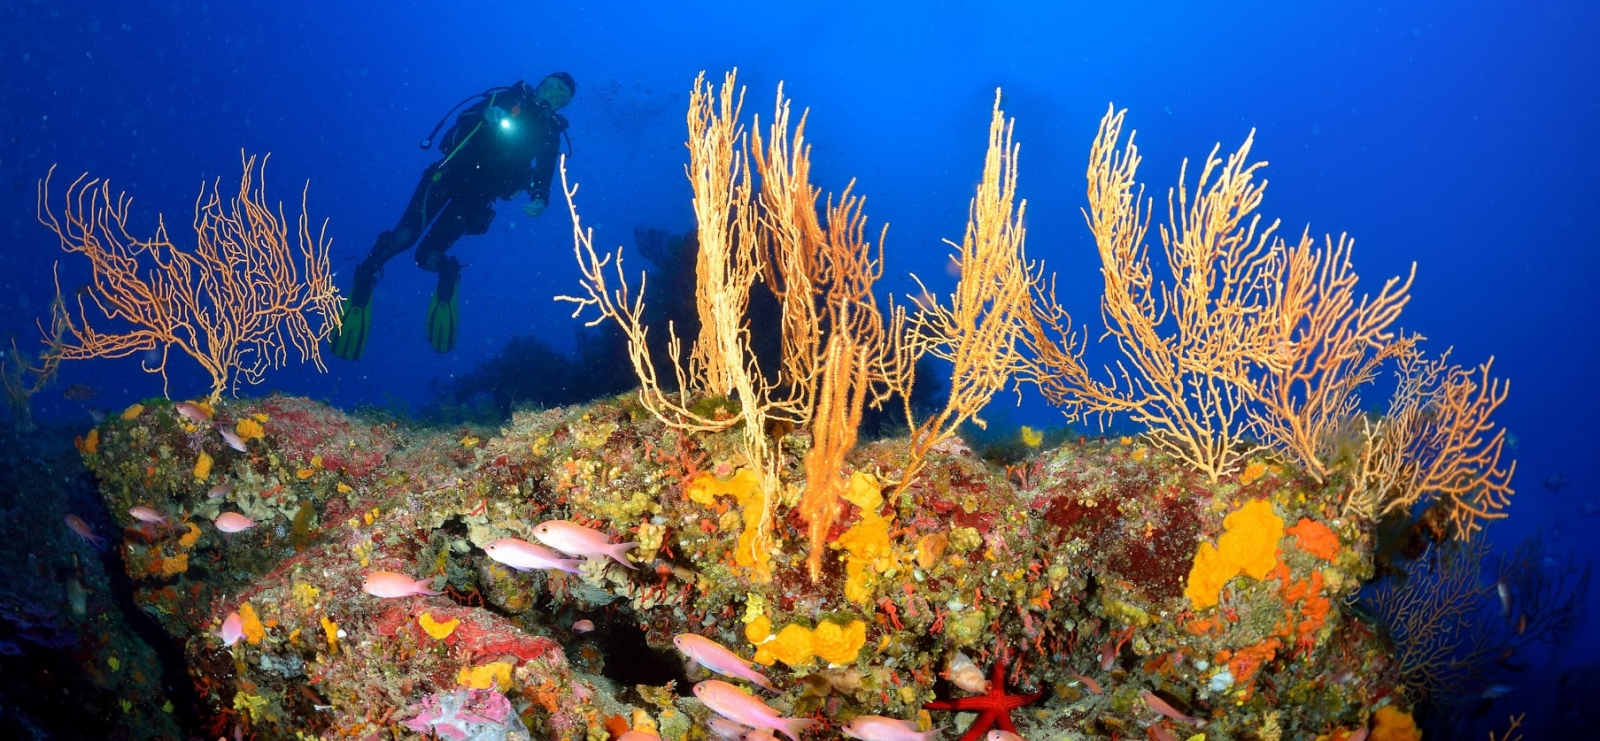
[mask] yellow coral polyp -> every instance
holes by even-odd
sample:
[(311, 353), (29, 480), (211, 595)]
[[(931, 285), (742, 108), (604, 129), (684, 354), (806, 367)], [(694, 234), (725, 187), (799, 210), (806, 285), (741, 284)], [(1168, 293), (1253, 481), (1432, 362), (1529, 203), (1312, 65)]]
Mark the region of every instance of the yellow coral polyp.
[(179, 537), (179, 543), (182, 547), (187, 548), (193, 547), (202, 535), (202, 531), (197, 525), (192, 522), (186, 522), (186, 531), (183, 535)]
[(762, 527), (766, 504), (766, 500), (756, 473), (748, 468), (742, 468), (725, 481), (708, 472), (703, 473), (690, 482), (685, 492), (691, 500), (706, 506), (714, 506), (717, 495), (733, 496), (740, 510), (743, 529), (736, 543), (734, 557), (736, 565), (751, 569), (758, 581), (771, 581), (770, 554), (764, 543), (771, 537), (762, 535)]
[(1284, 533), (1284, 520), (1274, 512), (1270, 503), (1254, 499), (1223, 519), (1225, 531), (1215, 545), (1202, 542), (1197, 550), (1185, 592), (1197, 610), (1217, 605), (1221, 590), (1229, 580), (1242, 574), (1259, 580), (1264, 578), (1276, 565), (1276, 551)]
[(162, 575), (168, 577), (183, 573), (188, 569), (188, 553), (180, 553), (175, 556), (169, 557), (161, 560), (161, 565), (160, 570)]
[(203, 481), (208, 478), (213, 466), (213, 458), (206, 453), (201, 452), (193, 468), (193, 474), (196, 480)]
[(1392, 705), (1387, 705), (1378, 709), (1375, 714), (1373, 729), (1370, 738), (1374, 741), (1420, 741), (1422, 734), (1416, 725), (1412, 715)]
[(145, 407), (141, 404), (136, 403), (125, 409), (121, 414), (121, 419), (125, 421), (129, 421), (138, 417), (143, 412)]
[(296, 471), (296, 477), (300, 480), (305, 480), (311, 478), (316, 472), (314, 468), (308, 467), (301, 468)]
[(891, 520), (878, 513), (882, 505), (881, 486), (873, 476), (859, 472), (852, 475), (843, 498), (861, 509), (861, 519), (829, 546), (847, 552), (845, 594), (849, 601), (861, 604), (871, 601), (875, 584), (875, 576), (893, 567), (897, 560), (889, 536)]
[(461, 669), (458, 673), (457, 680), (459, 685), (481, 690), (490, 688), (498, 685), (499, 689), (505, 690), (511, 687), (512, 679), (512, 667), (508, 662), (499, 661), (481, 666)]
[(800, 667), (810, 662), (814, 655), (812, 631), (799, 624), (791, 624), (780, 630), (773, 640), (763, 645), (762, 649), (776, 659), (792, 667)]
[(860, 620), (854, 620), (847, 625), (842, 626), (832, 621), (823, 621), (812, 633), (812, 647), (816, 655), (831, 664), (843, 665), (854, 662), (866, 640), (866, 624)]
[(88, 454), (95, 454), (97, 451), (99, 439), (98, 427), (89, 431), (82, 441), (80, 448), (81, 452)]
[(238, 421), (235, 427), (235, 432), (240, 439), (245, 441), (263, 438), (265, 433), (263, 425), (259, 422), (252, 418), (247, 417)]
[(265, 629), (253, 607), (247, 602), (239, 607), (238, 612), (241, 619), (241, 628), (244, 639), (251, 645), (258, 645), (265, 636)]
[(330, 654), (336, 654), (338, 651), (338, 625), (325, 616), (321, 616), (320, 621), (321, 625), (324, 631)]
[(771, 630), (772, 626), (769, 618), (761, 614), (745, 626), (745, 637), (750, 643), (759, 645), (767, 641), (772, 635)]
[(442, 640), (451, 635), (460, 623), (459, 619), (453, 619), (443, 622), (436, 621), (430, 612), (424, 612), (418, 619), (419, 626), (431, 637), (436, 640)]

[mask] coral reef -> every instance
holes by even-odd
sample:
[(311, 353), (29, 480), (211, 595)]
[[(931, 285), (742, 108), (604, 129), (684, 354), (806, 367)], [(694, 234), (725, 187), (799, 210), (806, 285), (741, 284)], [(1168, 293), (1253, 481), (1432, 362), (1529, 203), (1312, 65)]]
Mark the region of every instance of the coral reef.
[[(1036, 449), (1025, 486), (951, 438), (928, 452), (923, 476), (897, 494), (880, 482), (896, 479), (908, 451), (904, 438), (869, 442), (848, 454), (849, 483), (818, 582), (808, 576), (807, 527), (794, 513), (772, 522), (767, 581), (741, 560), (752, 491), (738, 431), (687, 433), (667, 427), (628, 395), (590, 405), (519, 414), (494, 437), (376, 427), (307, 400), (280, 396), (219, 405), (216, 420), (254, 420), (262, 429), (242, 453), (161, 403), (102, 422), (95, 451), (83, 453), (114, 513), (142, 503), (174, 518), (167, 528), (126, 518), (122, 545), (140, 604), (185, 644), (192, 675), (218, 734), (237, 724), (258, 738), (375, 737), (423, 724), (451, 738), (600, 738), (649, 723), (666, 739), (701, 739), (707, 716), (671, 657), (672, 636), (688, 631), (706, 636), (762, 664), (781, 692), (767, 700), (786, 715), (817, 715), (834, 728), (861, 714), (927, 719), (925, 709), (970, 705), (941, 675), (958, 649), (971, 654), (984, 674), (1002, 669), (995, 693), (1040, 698), (1009, 713), (1028, 739), (1122, 737), (1177, 723), (1150, 710), (1141, 694), (1149, 691), (1204, 723), (1208, 739), (1254, 738), (1270, 717), (1286, 738), (1357, 728), (1396, 699), (1400, 678), (1385, 641), (1342, 607), (1373, 569), (1371, 524), (1336, 516), (1340, 492), (1275, 463), (1255, 461), (1217, 483), (1133, 439), (1076, 439)], [(502, 537), (531, 538), (535, 524), (569, 519), (639, 543), (632, 571), (612, 562), (586, 562), (578, 574), (512, 571), (488, 558), (482, 547)], [(445, 595), (381, 599), (360, 591), (364, 575), (380, 569), (427, 579)], [(801, 482), (811, 433), (797, 429), (777, 438), (784, 480)], [(1213, 545), (1220, 558), (1248, 540), (1248, 575), (1195, 574)], [(251, 614), (254, 629), (230, 649), (214, 633), (228, 613)], [(206, 519), (236, 509), (258, 519), (253, 530), (223, 534)], [(195, 481), (192, 466), (202, 454), (216, 461), (206, 481)], [(1216, 606), (1204, 607), (1184, 595), (1202, 582)]]

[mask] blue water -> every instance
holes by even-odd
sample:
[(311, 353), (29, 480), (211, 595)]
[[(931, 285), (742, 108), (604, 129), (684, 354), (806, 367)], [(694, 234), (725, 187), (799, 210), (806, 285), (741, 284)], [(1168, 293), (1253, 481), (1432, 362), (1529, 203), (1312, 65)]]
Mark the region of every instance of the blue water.
[[(884, 289), (906, 294), (911, 271), (946, 286), (944, 238), (959, 240), (982, 159), (989, 108), (998, 86), (1022, 147), (1020, 194), (1028, 199), (1028, 252), (1061, 274), (1060, 296), (1079, 319), (1097, 327), (1098, 262), (1080, 213), (1087, 148), (1108, 103), (1125, 108), (1145, 158), (1140, 178), (1161, 204), (1185, 157), (1199, 162), (1217, 142), (1229, 153), (1255, 128), (1255, 157), (1269, 162), (1265, 215), (1281, 219), (1286, 236), (1347, 232), (1356, 238), (1355, 264), (1369, 291), (1418, 262), (1417, 280), (1401, 324), (1467, 366), (1495, 357), (1494, 372), (1512, 380), (1511, 397), (1496, 417), (1515, 437), (1518, 494), (1511, 518), (1491, 533), (1505, 544), (1542, 530), (1553, 552), (1593, 556), (1599, 519), (1583, 515), (1584, 504), (1600, 500), (1599, 293), (1594, 173), (1600, 172), (1600, 6), (1588, 2), (1228, 3), (696, 3), (691, 13), (668, 3), (14, 3), (0, 10), (0, 330), (29, 344), (50, 296), (50, 265), (63, 255), (35, 219), (35, 184), (54, 163), (66, 179), (87, 171), (135, 197), (134, 231), (151, 231), (160, 212), (181, 244), (200, 184), (238, 176), (239, 151), (270, 152), (269, 194), (293, 207), (306, 180), (312, 217), (326, 219), (342, 287), (379, 232), (392, 226), (424, 167), (437, 156), (417, 144), (454, 102), (480, 90), (565, 69), (579, 85), (568, 115), (580, 209), (601, 246), (630, 245), (635, 224), (683, 232), (692, 226), (683, 144), (686, 97), (696, 73), (739, 69), (747, 113), (769, 118), (776, 85), (806, 108), (816, 183), (835, 193), (854, 177), (873, 224), (889, 223)], [(428, 348), (422, 325), (434, 279), (402, 255), (391, 262), (377, 293), (373, 335), (359, 364), (330, 359), (326, 376), (295, 366), (270, 377), (265, 387), (353, 404), (422, 407), (433, 391), (526, 333), (569, 348), (574, 325), (551, 296), (576, 290), (570, 223), (560, 202), (536, 220), (505, 202), (487, 235), (463, 239), (452, 252), (466, 264), (459, 349), (443, 356)], [(71, 363), (61, 382), (92, 384), (110, 409), (162, 391), (131, 361)], [(1528, 685), (1595, 662), (1600, 646), (1584, 622), (1581, 643), (1526, 673)], [(185, 361), (174, 361), (174, 395), (202, 394), (203, 378)], [(1050, 425), (1060, 418), (1031, 398), (1008, 421)], [(83, 415), (80, 406), (47, 392), (38, 399), (42, 416)], [(1540, 709), (1539, 698), (1523, 690), (1494, 710)], [(60, 267), (64, 287), (84, 282), (83, 266), (68, 258)], [(1556, 494), (1541, 485), (1559, 472), (1573, 483)]]

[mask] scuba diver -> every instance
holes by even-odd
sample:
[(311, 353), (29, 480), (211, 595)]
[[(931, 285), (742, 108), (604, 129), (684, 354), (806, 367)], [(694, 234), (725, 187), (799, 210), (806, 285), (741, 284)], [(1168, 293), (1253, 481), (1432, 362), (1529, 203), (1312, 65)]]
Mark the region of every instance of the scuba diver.
[(494, 216), (493, 203), (525, 190), (530, 200), (522, 208), (529, 217), (538, 217), (549, 203), (549, 191), (567, 120), (557, 112), (571, 101), (577, 88), (571, 75), (557, 71), (533, 86), (521, 80), (509, 87), (495, 87), (461, 101), (443, 117), (420, 146), (427, 150), (451, 114), (473, 100), (438, 143), (441, 159), (427, 167), (396, 227), (380, 234), (368, 256), (357, 266), (353, 288), (344, 303), (341, 329), (331, 342), (334, 355), (349, 361), (361, 358), (372, 321), (372, 294), (385, 261), (415, 246), (415, 262), (421, 269), (438, 273), (438, 282), (427, 313), (427, 336), (435, 352), (444, 353), (455, 349), (461, 262), (445, 252), (463, 235), (484, 234)]

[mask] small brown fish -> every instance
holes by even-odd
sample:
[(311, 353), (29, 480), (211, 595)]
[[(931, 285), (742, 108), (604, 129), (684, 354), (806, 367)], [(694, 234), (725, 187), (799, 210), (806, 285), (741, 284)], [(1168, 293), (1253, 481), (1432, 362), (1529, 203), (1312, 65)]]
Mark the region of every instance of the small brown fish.
[(211, 412), (203, 406), (192, 402), (182, 401), (174, 404), (175, 410), (186, 419), (195, 424), (200, 425), (204, 425), (209, 423), (211, 416)]
[(239, 452), (249, 452), (244, 440), (238, 435), (224, 426), (219, 424), (214, 427), (229, 448)]
[(1095, 695), (1103, 695), (1103, 689), (1095, 680), (1083, 674), (1074, 671), (1073, 673), (1079, 681), (1083, 683), (1086, 688)]
[(83, 384), (74, 384), (66, 387), (62, 391), (62, 396), (68, 400), (77, 401), (84, 401), (98, 397), (98, 392), (93, 388)]

